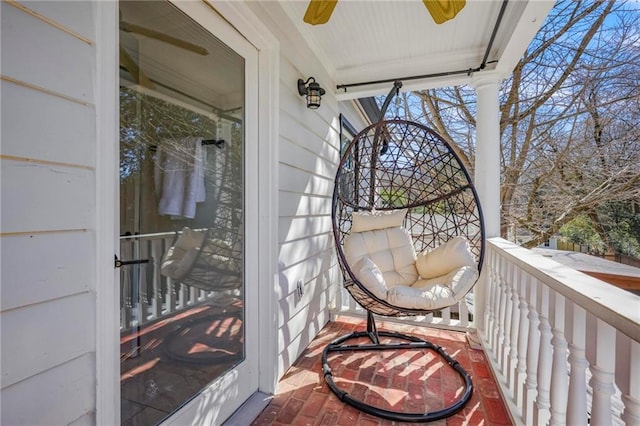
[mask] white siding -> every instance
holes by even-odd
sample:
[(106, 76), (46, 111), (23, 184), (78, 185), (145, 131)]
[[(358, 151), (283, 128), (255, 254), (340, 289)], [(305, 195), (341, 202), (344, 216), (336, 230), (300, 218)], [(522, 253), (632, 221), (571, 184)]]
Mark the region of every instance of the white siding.
[(95, 70), (95, 4), (90, 2), (22, 2), (15, 4), (2, 2), (0, 7), (2, 48), (1, 169), (2, 193), (1, 218), (1, 294), (0, 317), (2, 341), (1, 356), (1, 423), (8, 425), (95, 424), (96, 369), (95, 364), (95, 264), (96, 250), (95, 227), (95, 184), (96, 121), (94, 104)]
[[(292, 63), (286, 56), (287, 51), (285, 44), (282, 49), (280, 93), (279, 200), (279, 226), (299, 224), (279, 229), (279, 281), (278, 294), (279, 322), (278, 326), (279, 376), (286, 371), (329, 319), (327, 294), (336, 279), (323, 279), (328, 275), (337, 279), (336, 258), (333, 249), (330, 221), (331, 199), (335, 166), (339, 159), (339, 122), (335, 104), (325, 95), (321, 108), (314, 111), (306, 108), (305, 101), (297, 92), (296, 80), (307, 76), (297, 69), (305, 65)], [(296, 289), (298, 282), (302, 283), (304, 294), (299, 296)], [(327, 85), (319, 76), (315, 76), (322, 84)]]
[[(357, 129), (364, 125), (350, 104), (339, 105), (331, 93), (335, 85), (311, 50), (300, 45), (288, 35), (281, 16), (270, 16), (254, 4), (257, 13), (280, 40), (279, 130), (278, 205), (278, 285), (277, 289), (278, 307), (278, 378), (285, 372), (329, 320), (329, 308), (332, 296), (342, 283), (334, 247), (331, 220), (331, 203), (335, 173), (340, 151), (340, 112), (346, 112)], [(296, 81), (314, 76), (318, 83), (327, 90), (319, 110), (306, 109), (305, 98), (298, 94)], [(304, 292), (301, 297), (296, 290), (298, 281), (302, 283)]]
[[(36, 158), (56, 162), (76, 164), (93, 164), (95, 156), (95, 145), (88, 143), (95, 134), (94, 108), (76, 103), (22, 86), (3, 81), (0, 88), (2, 95), (2, 154), (30, 158)], [(38, 126), (34, 125), (36, 116)]]
[(2, 390), (2, 425), (13, 425), (46, 426), (71, 424), (88, 415), (92, 415), (95, 405), (95, 359), (93, 354), (87, 354), (63, 364), (59, 365), (42, 373)]
[(75, 229), (86, 229), (93, 225), (93, 193), (94, 188), (93, 171), (81, 168), (10, 160), (3, 160), (1, 164), (1, 178), (3, 182), (2, 223), (3, 233), (68, 230)]

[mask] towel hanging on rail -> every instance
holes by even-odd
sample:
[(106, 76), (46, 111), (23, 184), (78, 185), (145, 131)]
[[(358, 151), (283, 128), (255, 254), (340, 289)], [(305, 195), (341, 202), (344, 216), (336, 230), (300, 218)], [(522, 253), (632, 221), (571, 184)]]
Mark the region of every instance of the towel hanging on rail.
[(159, 146), (156, 153), (155, 170), (155, 187), (159, 197), (158, 213), (162, 215), (168, 215), (177, 219), (194, 218), (196, 213), (196, 204), (205, 201), (206, 197), (205, 188), (205, 180), (206, 150), (202, 145), (203, 137), (186, 137), (179, 139), (163, 141)]

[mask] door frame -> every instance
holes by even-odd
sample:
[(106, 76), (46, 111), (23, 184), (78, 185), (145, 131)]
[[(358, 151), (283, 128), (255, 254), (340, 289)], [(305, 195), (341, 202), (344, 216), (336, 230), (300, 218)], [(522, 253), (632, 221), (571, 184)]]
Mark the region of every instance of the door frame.
[[(279, 43), (272, 33), (244, 2), (229, 1), (203, 2), (170, 1), (199, 23), (210, 14), (217, 14), (230, 24), (216, 29), (216, 35), (224, 40), (225, 32), (237, 32), (257, 49), (257, 126), (253, 126), (254, 135), (247, 137), (247, 149), (258, 149), (253, 164), (246, 163), (246, 177), (254, 182), (246, 182), (247, 191), (258, 192), (257, 232), (255, 248), (258, 257), (257, 270), (255, 274), (258, 304), (257, 314), (258, 358), (258, 390), (268, 394), (275, 393), (278, 360), (277, 334), (278, 314), (276, 309), (277, 263), (277, 200), (279, 80)], [(118, 251), (119, 183), (119, 106), (118, 3), (95, 1), (96, 15), (96, 70), (95, 75), (96, 101), (96, 278), (96, 424), (120, 424), (119, 303), (118, 273), (113, 264), (113, 255)], [(188, 419), (197, 423), (222, 421), (229, 413), (221, 414), (220, 418), (200, 417), (208, 408), (207, 392), (201, 392), (165, 422), (171, 424), (173, 419)]]

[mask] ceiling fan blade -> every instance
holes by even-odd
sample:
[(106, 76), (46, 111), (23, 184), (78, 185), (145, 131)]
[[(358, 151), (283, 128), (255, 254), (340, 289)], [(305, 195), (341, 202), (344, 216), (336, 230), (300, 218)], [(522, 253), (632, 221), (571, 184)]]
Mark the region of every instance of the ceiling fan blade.
[(327, 23), (337, 3), (337, 0), (310, 0), (310, 1), (304, 16), (304, 22), (314, 25), (322, 24)]
[(437, 24), (441, 24), (455, 17), (464, 7), (466, 3), (466, 0), (422, 0), (434, 20)]
[(125, 22), (120, 22), (120, 27), (123, 31), (136, 33), (147, 37), (156, 39), (163, 42), (185, 49), (204, 56), (209, 54), (208, 50), (201, 46), (179, 39), (157, 31), (137, 25)]
[(120, 47), (120, 61), (123, 67), (127, 70), (134, 80), (136, 84), (149, 88), (153, 89), (154, 85), (150, 79), (146, 75), (139, 67), (136, 63), (124, 49), (123, 47)]

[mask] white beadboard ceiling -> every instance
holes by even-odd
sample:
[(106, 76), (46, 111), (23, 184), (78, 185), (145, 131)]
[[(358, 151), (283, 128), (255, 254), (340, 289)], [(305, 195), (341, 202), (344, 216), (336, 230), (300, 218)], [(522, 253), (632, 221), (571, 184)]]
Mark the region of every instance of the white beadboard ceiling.
[[(494, 70), (506, 76), (517, 62), (554, 4), (553, 0), (467, 0), (466, 5), (454, 19), (439, 25), (435, 23), (421, 0), (339, 0), (328, 23), (314, 26), (302, 22), (309, 0), (248, 0), (249, 7), (261, 17), (266, 13), (272, 25), (297, 44), (297, 48), (312, 51), (333, 81), (318, 81), (326, 90), (334, 92), (339, 100), (363, 97), (386, 93), (393, 87), (391, 82), (364, 85), (338, 89), (339, 85), (385, 80), (403, 79), (403, 91), (467, 83), (471, 77), (464, 70), (476, 69), (481, 65), (502, 6), (506, 4), (504, 15), (487, 58), (486, 70)], [(220, 109), (231, 109), (239, 106), (242, 85), (241, 58), (166, 2), (126, 1), (120, 3), (121, 20), (207, 48), (210, 54), (203, 56), (140, 33), (124, 33), (123, 47), (150, 79), (158, 82), (158, 91), (163, 83), (191, 98), (200, 98)], [(457, 74), (434, 78), (404, 79), (409, 77), (452, 72)]]
[[(267, 10), (279, 6), (300, 35), (319, 56), (337, 85), (357, 83), (474, 69), (481, 65), (504, 0), (467, 0), (466, 6), (454, 19), (439, 25), (434, 22), (421, 0), (339, 0), (328, 23), (314, 26), (304, 23), (303, 18), (308, 4), (306, 0), (281, 0), (277, 2), (263, 2), (262, 7)], [(486, 70), (497, 69), (498, 72), (509, 73), (530, 42), (555, 2), (546, 0), (509, 0), (487, 60)], [(335, 92), (343, 99), (380, 93), (391, 88), (390, 83), (353, 87)], [(405, 85), (423, 87), (456, 84), (468, 78), (466, 73), (449, 77), (404, 81)]]

